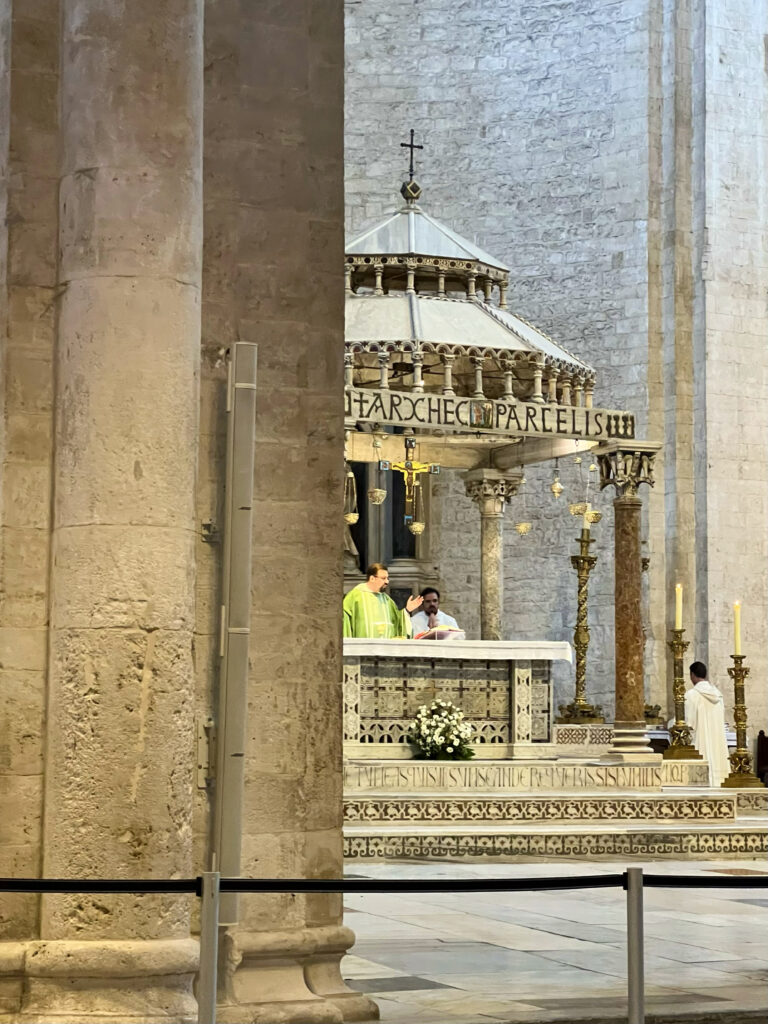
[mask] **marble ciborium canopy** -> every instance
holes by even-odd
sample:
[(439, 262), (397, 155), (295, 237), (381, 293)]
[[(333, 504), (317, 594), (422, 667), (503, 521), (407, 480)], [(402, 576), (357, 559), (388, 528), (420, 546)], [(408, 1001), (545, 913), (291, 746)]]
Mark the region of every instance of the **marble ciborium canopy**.
[[(346, 305), (345, 360), (346, 458), (351, 462), (394, 464), (403, 459), (403, 435), (411, 438), (408, 457), (422, 465), (463, 471), (467, 493), (477, 504), (481, 517), (481, 619), (483, 640), (501, 640), (503, 588), (502, 537), (504, 507), (519, 488), (524, 466), (593, 449), (601, 471), (601, 486), (615, 485), (622, 529), (616, 532), (616, 544), (626, 546), (632, 568), (624, 571), (620, 589), (623, 615), (640, 616), (640, 558), (634, 573), (634, 548), (639, 548), (640, 508), (637, 493), (639, 483), (652, 483), (652, 463), (657, 446), (636, 440), (633, 413), (595, 405), (596, 374), (593, 368), (514, 313), (506, 306), (510, 272), (503, 262), (433, 218), (419, 204), (421, 188), (411, 175), (401, 188), (404, 205), (348, 242), (345, 259)], [(642, 660), (642, 637), (630, 628), (617, 641), (617, 723), (632, 725), (621, 749), (649, 751), (644, 735)], [(624, 551), (616, 549), (617, 564), (627, 565)]]

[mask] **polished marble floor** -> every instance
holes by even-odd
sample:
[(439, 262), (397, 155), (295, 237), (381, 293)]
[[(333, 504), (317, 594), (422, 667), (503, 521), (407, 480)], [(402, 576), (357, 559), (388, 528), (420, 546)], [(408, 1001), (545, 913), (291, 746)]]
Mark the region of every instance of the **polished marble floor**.
[[(385, 1024), (488, 1024), (593, 1019), (626, 1019), (625, 893), (620, 888), (577, 891), (346, 896), (347, 924), (354, 929), (358, 940), (342, 971), (350, 986), (374, 995)], [(644, 892), (646, 1005), (649, 1015), (709, 1014), (726, 1011), (766, 1011), (754, 1019), (768, 1021), (768, 889), (648, 889)], [(354, 863), (349, 865), (348, 876), (382, 878), (538, 877), (621, 872), (625, 865), (602, 862), (559, 863), (495, 864)], [(697, 874), (711, 878), (768, 873), (768, 862), (676, 862), (664, 861), (639, 866), (656, 874)]]

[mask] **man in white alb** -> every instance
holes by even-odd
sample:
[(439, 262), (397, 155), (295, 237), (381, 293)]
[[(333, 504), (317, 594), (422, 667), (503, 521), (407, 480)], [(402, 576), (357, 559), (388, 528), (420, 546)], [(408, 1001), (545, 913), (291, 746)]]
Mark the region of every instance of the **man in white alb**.
[[(447, 627), (457, 631), (456, 638), (465, 636), (458, 626), (457, 622), (454, 618), (439, 610), (440, 593), (435, 587), (427, 587), (422, 590), (420, 595), (423, 600), (421, 609), (411, 615), (411, 620), (414, 636), (440, 626)], [(445, 638), (452, 638), (450, 634)]]
[(723, 694), (707, 678), (707, 667), (699, 661), (690, 664), (690, 678), (693, 685), (685, 694), (685, 721), (691, 729), (693, 744), (710, 766), (710, 786), (720, 786), (730, 770), (730, 765), (726, 738)]

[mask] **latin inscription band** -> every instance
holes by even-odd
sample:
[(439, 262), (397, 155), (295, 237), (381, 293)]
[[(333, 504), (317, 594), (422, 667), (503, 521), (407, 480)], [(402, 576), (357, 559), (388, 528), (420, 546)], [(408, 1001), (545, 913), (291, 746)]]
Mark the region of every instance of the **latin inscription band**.
[(580, 437), (597, 440), (620, 439), (635, 439), (634, 415), (624, 411), (489, 400), (346, 387), (345, 392), (345, 416), (350, 420), (390, 425), (439, 428), (445, 430), (494, 433), (510, 436), (539, 436)]

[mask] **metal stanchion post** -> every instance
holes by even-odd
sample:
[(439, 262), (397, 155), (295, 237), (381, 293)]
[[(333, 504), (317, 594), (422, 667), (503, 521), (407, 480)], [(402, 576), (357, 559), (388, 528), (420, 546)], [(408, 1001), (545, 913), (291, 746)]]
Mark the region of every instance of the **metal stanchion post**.
[(626, 873), (627, 879), (627, 946), (628, 968), (627, 978), (628, 982), (628, 1024), (644, 1024), (645, 1019), (644, 1006), (644, 949), (643, 926), (643, 872), (641, 868), (628, 868)]
[(201, 910), (200, 960), (197, 998), (198, 996), (198, 1024), (216, 1024), (217, 978), (220, 884), (220, 873), (215, 871), (203, 872), (202, 879)]

